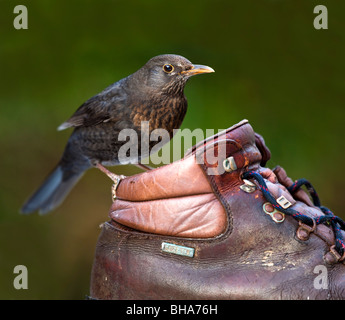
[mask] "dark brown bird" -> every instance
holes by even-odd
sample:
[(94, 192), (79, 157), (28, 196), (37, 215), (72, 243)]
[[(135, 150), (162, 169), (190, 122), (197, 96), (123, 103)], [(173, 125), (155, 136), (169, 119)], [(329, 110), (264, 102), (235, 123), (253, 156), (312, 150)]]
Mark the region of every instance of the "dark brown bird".
[[(42, 214), (49, 212), (58, 206), (64, 199), (86, 170), (98, 164), (105, 165), (114, 165), (121, 164), (118, 155), (119, 149), (125, 142), (118, 139), (121, 129), (132, 129), (140, 136), (141, 125), (143, 121), (147, 121), (149, 125), (149, 132), (155, 129), (162, 128), (168, 131), (171, 139), (174, 128), (178, 129), (183, 121), (187, 108), (187, 101), (184, 95), (184, 86), (191, 75), (214, 72), (212, 68), (200, 65), (194, 65), (188, 60), (182, 56), (168, 54), (157, 56), (151, 59), (141, 68), (131, 75), (111, 85), (101, 92), (88, 100), (78, 108), (71, 118), (59, 126), (58, 130), (63, 130), (71, 127), (75, 128), (69, 139), (61, 159), (56, 167), (39, 188), (23, 206), (21, 210), (22, 213), (31, 213), (37, 211)], [(150, 154), (142, 154), (139, 140), (138, 153), (130, 156), (130, 163), (136, 163)], [(149, 150), (154, 146), (150, 142)]]

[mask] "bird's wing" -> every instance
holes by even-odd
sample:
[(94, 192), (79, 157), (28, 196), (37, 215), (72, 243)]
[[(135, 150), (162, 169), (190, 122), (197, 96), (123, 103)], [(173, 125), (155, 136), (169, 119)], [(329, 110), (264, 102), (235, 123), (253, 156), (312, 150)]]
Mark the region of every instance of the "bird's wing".
[(123, 107), (124, 95), (120, 89), (118, 85), (112, 85), (103, 91), (99, 94), (93, 97), (88, 100), (78, 108), (76, 112), (66, 121), (59, 126), (58, 129), (60, 131), (71, 127), (92, 126), (102, 123), (102, 122), (115, 121), (119, 120), (120, 112), (116, 111), (122, 107)]

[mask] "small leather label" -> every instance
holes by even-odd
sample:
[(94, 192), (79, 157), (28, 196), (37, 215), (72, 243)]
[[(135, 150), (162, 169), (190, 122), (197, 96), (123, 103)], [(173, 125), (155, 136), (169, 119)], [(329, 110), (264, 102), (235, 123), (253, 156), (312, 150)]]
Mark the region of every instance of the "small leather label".
[(192, 257), (194, 256), (194, 248), (187, 247), (174, 244), (165, 242), (162, 242), (162, 244), (161, 248), (163, 252), (166, 252), (175, 254), (183, 256)]

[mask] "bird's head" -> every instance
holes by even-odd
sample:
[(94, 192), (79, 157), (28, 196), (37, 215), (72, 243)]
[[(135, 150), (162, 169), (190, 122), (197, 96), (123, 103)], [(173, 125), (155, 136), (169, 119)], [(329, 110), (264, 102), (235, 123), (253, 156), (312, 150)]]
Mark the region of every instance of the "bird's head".
[(202, 65), (194, 65), (187, 59), (179, 55), (166, 54), (164, 55), (160, 55), (152, 58), (140, 69), (134, 75), (137, 81), (138, 81), (155, 91), (163, 93), (171, 94), (171, 95), (183, 93), (184, 86), (189, 78), (194, 75), (215, 72), (212, 68)]

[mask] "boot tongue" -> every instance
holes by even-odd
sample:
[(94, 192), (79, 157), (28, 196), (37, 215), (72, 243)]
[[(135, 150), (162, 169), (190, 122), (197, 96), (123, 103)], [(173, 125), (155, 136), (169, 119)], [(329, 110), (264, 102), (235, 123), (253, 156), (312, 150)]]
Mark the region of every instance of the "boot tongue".
[(260, 134), (256, 133), (255, 134), (255, 141), (256, 145), (260, 152), (262, 156), (262, 159), (260, 165), (263, 167), (265, 167), (267, 162), (269, 161), (271, 157), (271, 153), (267, 146), (266, 145), (264, 139)]

